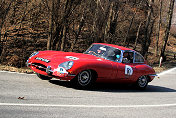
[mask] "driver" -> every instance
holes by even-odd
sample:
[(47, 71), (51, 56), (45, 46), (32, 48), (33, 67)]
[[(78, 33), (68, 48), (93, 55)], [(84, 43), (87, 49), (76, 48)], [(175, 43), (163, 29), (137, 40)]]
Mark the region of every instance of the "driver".
[(113, 61), (117, 60), (115, 59), (120, 59), (120, 54), (122, 53), (118, 50), (116, 49), (114, 50), (108, 50), (107, 54), (107, 58)]

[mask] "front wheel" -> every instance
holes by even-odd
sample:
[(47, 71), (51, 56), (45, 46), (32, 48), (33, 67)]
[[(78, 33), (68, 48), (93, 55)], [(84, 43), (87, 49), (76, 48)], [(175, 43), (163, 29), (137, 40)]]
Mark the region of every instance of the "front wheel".
[(40, 79), (45, 80), (49, 80), (53, 78), (51, 77), (47, 77), (49, 76), (42, 75), (38, 73), (37, 74), (37, 75)]
[(84, 88), (82, 89), (87, 88), (91, 86), (92, 86), (95, 81), (95, 77), (94, 77), (92, 72), (89, 70), (85, 70), (81, 72), (76, 76), (78, 77), (74, 78), (74, 82), (73, 80), (74, 84), (76, 84), (76, 87), (80, 88)]
[(140, 77), (139, 77), (136, 83), (136, 87), (139, 89), (140, 89), (144, 90), (147, 86), (148, 84), (148, 80), (147, 76), (142, 76)]

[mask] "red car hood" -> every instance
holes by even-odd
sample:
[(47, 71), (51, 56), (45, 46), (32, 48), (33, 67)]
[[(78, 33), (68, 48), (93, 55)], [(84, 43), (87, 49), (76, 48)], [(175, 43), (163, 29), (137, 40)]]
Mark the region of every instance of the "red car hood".
[(39, 54), (35, 56), (35, 58), (38, 57), (46, 59), (50, 61), (49, 63), (51, 64), (52, 63), (53, 65), (62, 63), (66, 61), (75, 61), (73, 62), (79, 61), (83, 61), (94, 60), (94, 61), (98, 59), (101, 59), (95, 56), (81, 53), (68, 52), (54, 51), (42, 51), (40, 52), (39, 53)]

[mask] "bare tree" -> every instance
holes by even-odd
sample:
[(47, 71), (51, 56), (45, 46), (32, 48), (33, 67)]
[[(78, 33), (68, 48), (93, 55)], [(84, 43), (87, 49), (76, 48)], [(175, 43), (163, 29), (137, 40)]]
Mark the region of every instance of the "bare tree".
[(152, 24), (153, 26), (153, 18), (152, 20), (153, 13), (153, 9), (152, 5), (154, 1), (152, 0), (148, 0), (150, 1), (146, 1), (146, 4), (148, 8), (147, 18), (145, 26), (144, 37), (145, 35), (144, 40), (143, 42), (142, 40), (142, 48), (141, 53), (143, 56), (147, 56), (146, 55), (148, 51), (149, 46), (151, 41), (150, 42), (151, 38), (150, 40), (151, 36), (151, 33), (148, 33), (153, 31), (151, 31), (153, 28)]
[(79, 27), (77, 32), (75, 32), (75, 36), (76, 35), (74, 40), (73, 41), (71, 45), (71, 50), (69, 51), (73, 51), (74, 47), (76, 44), (78, 40), (78, 38), (84, 25), (85, 20), (84, 22), (84, 14), (85, 16), (84, 12), (82, 16), (78, 27)]
[(165, 59), (165, 52), (166, 46), (168, 39), (170, 31), (172, 18), (173, 14), (173, 12), (175, 0), (170, 0), (169, 10), (168, 13), (168, 17), (166, 27), (165, 34), (163, 40), (164, 42), (161, 50), (160, 57), (163, 57), (163, 61), (165, 61), (166, 57)]
[(160, 0), (160, 5), (159, 16), (158, 20), (159, 18), (158, 23), (158, 29), (156, 37), (156, 41), (155, 50), (155, 54), (157, 57), (158, 53), (158, 44), (160, 36), (160, 31), (161, 27), (162, 15), (161, 17), (162, 13), (163, 2), (164, 1)]
[[(51, 8), (50, 10), (48, 6), (49, 14), (49, 30), (48, 35), (47, 46), (47, 50), (51, 50), (52, 49), (51, 44), (51, 43), (53, 39), (53, 35), (54, 25), (54, 20), (53, 22), (54, 18), (54, 2), (55, 4), (54, 0), (51, 0)], [(48, 5), (48, 2), (46, 1), (47, 2), (46, 5)]]
[(141, 24), (139, 24), (137, 32), (135, 41), (134, 50), (136, 49), (138, 43), (140, 31), (142, 24), (142, 22), (139, 23)]
[[(99, 42), (112, 43), (120, 45), (127, 44), (127, 46), (131, 44), (135, 43), (134, 48), (135, 50), (138, 43), (139, 51), (142, 47), (141, 51), (143, 55), (146, 55), (149, 49), (150, 43), (153, 35), (153, 31), (155, 19), (156, 14), (160, 11), (160, 15), (163, 10), (161, 4), (162, 0), (160, 0), (160, 8), (158, 3), (153, 0), (0, 0), (0, 35), (3, 33), (5, 37), (1, 36), (0, 45), (0, 52), (1, 54), (4, 39), (7, 39), (7, 45), (3, 45), (8, 50), (3, 54), (7, 62), (8, 60), (6, 57), (10, 58), (10, 53), (17, 53), (7, 48), (8, 44), (9, 45), (15, 44), (14, 48), (19, 47), (24, 49), (19, 49), (20, 53), (26, 50), (31, 53), (34, 49), (37, 50), (53, 50), (72, 51), (76, 51), (80, 52), (86, 49), (91, 43), (95, 42)], [(22, 58), (27, 58), (26, 53), (18, 55)], [(160, 17), (157, 24), (159, 29), (161, 23), (161, 19)], [(21, 45), (17, 45), (20, 41)], [(14, 5), (18, 3), (20, 5)], [(30, 48), (29, 45), (33, 45)], [(159, 36), (159, 31), (157, 35)], [(158, 43), (156, 43), (157, 48)], [(8, 31), (5, 33), (3, 32)], [(168, 30), (168, 24), (167, 27)]]
[[(65, 43), (67, 32), (68, 34), (70, 20), (69, 19), (69, 18), (73, 13), (75, 9), (81, 2), (81, 0), (77, 0), (73, 1), (71, 0), (62, 1), (62, 4), (61, 5), (64, 5), (64, 10), (60, 8), (61, 9), (57, 9), (53, 8), (55, 9), (54, 12), (54, 17), (55, 29), (54, 27), (55, 31), (54, 30), (53, 35), (52, 48), (56, 50), (64, 50)], [(61, 7), (60, 6), (60, 5), (61, 1), (59, 0), (57, 2), (57, 8)], [(59, 13), (58, 10), (60, 10), (61, 14), (59, 16), (58, 13)], [(55, 44), (55, 48), (54, 46)]]
[(109, 5), (108, 3), (108, 8), (106, 12), (106, 16), (105, 17), (107, 20), (105, 24), (104, 35), (104, 42), (106, 42), (106, 37), (108, 36), (109, 28), (110, 30), (111, 18), (113, 10), (112, 7), (113, 9), (113, 3), (112, 1)]
[(114, 1), (110, 1), (108, 4), (108, 6), (105, 16), (105, 21), (104, 25), (105, 23), (104, 29), (104, 33), (103, 31), (104, 37), (104, 42), (109, 43), (113, 42), (112, 41), (112, 38), (111, 40), (107, 40), (107, 38), (111, 37), (109, 36), (114, 36), (116, 32), (117, 28), (118, 22), (119, 9), (120, 1), (118, 0)]
[[(1, 55), (3, 48), (3, 44), (4, 42), (1, 38), (2, 32), (2, 28), (6, 20), (6, 18), (11, 8), (12, 3), (16, 0), (7, 1), (3, 0), (4, 1), (0, 1), (0, 15), (1, 13), (0, 18), (0, 22), (1, 20), (0, 25), (0, 55)], [(1, 58), (2, 60), (2, 57)]]
[[(124, 43), (124, 46), (125, 44), (128, 48), (129, 45), (129, 41), (128, 38), (129, 34), (130, 31), (135, 17), (136, 13), (137, 12), (135, 12), (130, 22), (130, 24), (127, 32), (123, 43)], [(127, 42), (128, 39), (128, 43)], [(127, 44), (126, 44), (126, 43), (127, 43)]]

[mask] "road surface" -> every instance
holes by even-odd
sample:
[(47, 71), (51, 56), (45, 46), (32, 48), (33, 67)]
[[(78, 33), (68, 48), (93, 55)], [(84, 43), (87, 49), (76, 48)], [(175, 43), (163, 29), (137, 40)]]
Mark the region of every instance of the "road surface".
[(51, 118), (55, 117), (62, 118), (85, 118), (132, 118), (152, 118), (150, 117), (159, 118), (175, 118), (176, 116), (176, 68), (171, 70), (160, 74), (159, 73), (160, 79), (155, 78), (149, 85), (146, 90), (142, 91), (136, 90), (130, 87), (122, 85), (103, 84), (99, 84), (95, 87), (89, 90), (80, 90), (72, 88), (68, 82), (61, 82), (57, 80), (52, 80), (48, 81), (44, 80), (40, 80), (36, 75), (30, 74), (23, 74), (15, 73), (0, 71), (0, 118), (37, 118), (35, 117)]

